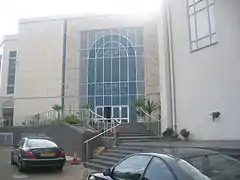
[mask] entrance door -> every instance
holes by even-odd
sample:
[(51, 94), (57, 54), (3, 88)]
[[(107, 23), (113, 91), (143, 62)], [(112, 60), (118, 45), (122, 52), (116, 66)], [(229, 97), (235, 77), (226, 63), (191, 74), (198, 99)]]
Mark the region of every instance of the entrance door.
[(130, 123), (129, 122), (129, 110), (128, 106), (112, 106), (112, 118), (114, 118), (122, 122)]
[(127, 106), (97, 106), (95, 111), (98, 116), (97, 118), (96, 116), (96, 119), (101, 120), (103, 120), (103, 117), (107, 119), (114, 118), (122, 122), (129, 123), (129, 107)]

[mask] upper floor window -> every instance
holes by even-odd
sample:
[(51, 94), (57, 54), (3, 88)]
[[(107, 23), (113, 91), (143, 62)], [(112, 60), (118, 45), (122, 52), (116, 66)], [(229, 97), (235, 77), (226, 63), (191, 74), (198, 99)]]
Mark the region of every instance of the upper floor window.
[(215, 44), (217, 41), (216, 28), (215, 24), (214, 9), (214, 0), (188, 0), (188, 15), (189, 19), (190, 35), (190, 45), (191, 51), (194, 51)]
[(7, 87), (7, 94), (12, 94), (14, 93), (15, 79), (15, 75), (16, 63), (17, 51), (10, 51), (9, 54), (9, 59), (8, 72)]

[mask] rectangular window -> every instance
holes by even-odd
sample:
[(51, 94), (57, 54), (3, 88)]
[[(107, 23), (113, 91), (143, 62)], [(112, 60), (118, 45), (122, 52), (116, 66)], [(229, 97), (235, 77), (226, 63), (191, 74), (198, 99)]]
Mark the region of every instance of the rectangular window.
[(7, 87), (7, 94), (12, 94), (14, 93), (15, 79), (16, 65), (17, 51), (9, 51), (9, 59), (8, 72)]
[(214, 4), (213, 0), (188, 0), (188, 16), (189, 20), (190, 40), (190, 45), (191, 51), (194, 51), (214, 44), (217, 42), (216, 35), (216, 30), (214, 14)]

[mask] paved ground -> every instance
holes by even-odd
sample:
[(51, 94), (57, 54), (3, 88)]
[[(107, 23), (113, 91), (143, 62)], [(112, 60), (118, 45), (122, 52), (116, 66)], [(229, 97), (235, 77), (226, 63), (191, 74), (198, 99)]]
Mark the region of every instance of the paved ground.
[(19, 173), (17, 167), (11, 165), (10, 162), (10, 149), (6, 147), (0, 147), (0, 179), (3, 180), (14, 180), (18, 179), (23, 180), (80, 180), (81, 167), (77, 165), (72, 165), (66, 164), (64, 170), (60, 173), (55, 171), (49, 170), (38, 170), (33, 172), (23, 173)]

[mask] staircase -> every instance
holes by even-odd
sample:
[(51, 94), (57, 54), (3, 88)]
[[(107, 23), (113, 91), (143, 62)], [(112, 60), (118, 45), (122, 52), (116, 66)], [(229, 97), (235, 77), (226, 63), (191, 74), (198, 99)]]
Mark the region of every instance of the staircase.
[(132, 144), (142, 142), (153, 142), (158, 141), (161, 139), (160, 138), (154, 135), (149, 131), (148, 131), (146, 126), (143, 124), (124, 124), (116, 128), (116, 130), (118, 135), (117, 146), (117, 147), (105, 150), (107, 151), (105, 152), (100, 155), (96, 156), (88, 162), (86, 163), (88, 168), (93, 169), (97, 171), (101, 171), (106, 169), (107, 168), (111, 167), (119, 161), (125, 157), (134, 153), (140, 152), (144, 150), (144, 148), (142, 148), (131, 146), (126, 146), (125, 143), (130, 143)]

